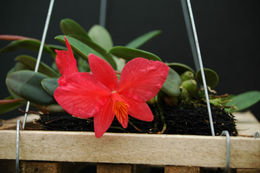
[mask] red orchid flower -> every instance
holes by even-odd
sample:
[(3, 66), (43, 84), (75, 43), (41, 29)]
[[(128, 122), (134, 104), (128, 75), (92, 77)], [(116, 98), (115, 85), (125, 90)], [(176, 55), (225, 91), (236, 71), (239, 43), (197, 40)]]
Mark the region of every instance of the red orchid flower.
[(77, 65), (70, 46), (68, 42), (65, 38), (68, 51), (60, 50), (62, 51), (56, 50), (56, 64), (62, 76), (59, 80), (59, 86), (55, 91), (54, 96), (59, 105), (72, 115), (79, 118), (89, 118), (94, 117), (94, 129), (96, 137), (101, 137), (107, 130), (110, 126), (115, 116), (122, 126), (126, 128), (128, 124), (128, 115), (140, 120), (147, 121), (153, 121), (153, 115), (149, 107), (146, 102), (154, 97), (158, 92), (167, 78), (169, 67), (163, 63), (158, 61), (153, 61), (142, 58), (136, 58), (128, 62), (123, 69), (119, 81), (115, 72), (111, 65), (104, 60), (93, 54), (89, 54), (88, 59), (91, 73), (85, 72), (78, 72)]

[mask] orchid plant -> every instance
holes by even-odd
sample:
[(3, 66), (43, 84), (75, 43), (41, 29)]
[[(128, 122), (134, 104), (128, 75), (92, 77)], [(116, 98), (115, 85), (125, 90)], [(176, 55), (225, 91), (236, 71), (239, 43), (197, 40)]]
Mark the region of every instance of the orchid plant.
[(109, 128), (115, 116), (121, 125), (126, 128), (128, 124), (128, 114), (138, 119), (145, 121), (153, 121), (153, 115), (149, 107), (146, 102), (154, 97), (158, 93), (162, 86), (168, 75), (169, 67), (165, 64), (159, 61), (154, 61), (141, 58), (136, 58), (128, 62), (124, 67), (121, 73), (119, 83), (115, 71), (111, 65), (101, 58), (93, 54), (88, 54), (88, 60), (91, 72), (78, 72), (76, 61), (74, 57), (69, 43), (65, 37), (68, 51), (57, 51), (56, 63), (61, 75), (58, 81), (59, 86), (54, 93), (54, 97), (58, 104), (73, 116), (81, 118), (89, 118), (94, 117), (94, 127), (96, 136), (101, 137), (105, 131)]
[[(51, 67), (41, 61), (38, 72), (33, 71), (36, 61), (34, 57), (26, 55), (20, 55), (15, 58), (16, 62), (15, 66), (8, 72), (6, 79), (6, 84), (11, 96), (0, 100), (0, 113), (4, 113), (12, 110), (24, 105), (29, 100), (34, 106), (44, 113), (49, 112), (65, 111), (74, 116), (80, 118), (94, 118), (94, 128), (96, 136), (100, 137), (108, 130), (115, 116), (124, 129), (128, 124), (128, 115), (140, 120), (147, 121), (152, 121), (154, 117), (147, 103), (160, 105), (164, 104), (181, 106), (183, 104), (197, 104), (204, 100), (204, 93), (200, 87), (201, 81), (201, 76), (200, 71), (196, 72), (187, 65), (179, 63), (165, 63), (155, 54), (140, 49), (138, 48), (161, 32), (157, 30), (149, 32), (135, 39), (125, 46), (114, 46), (109, 32), (101, 26), (95, 24), (87, 33), (78, 23), (71, 19), (63, 19), (60, 24), (63, 35), (58, 36), (54, 39), (66, 44), (66, 47), (48, 44), (44, 44), (44, 52), (53, 57), (54, 62)], [(260, 100), (260, 91), (252, 91), (236, 96), (226, 95), (218, 96), (213, 89), (218, 85), (219, 78), (216, 72), (208, 68), (204, 69), (209, 90), (211, 93), (210, 98), (211, 104), (224, 108), (228, 112), (240, 111), (252, 105)], [(0, 50), (0, 52), (7, 52), (22, 48), (26, 48), (38, 51), (40, 44), (40, 40), (20, 36), (0, 35), (0, 39), (5, 40), (11, 40), (12, 42)]]

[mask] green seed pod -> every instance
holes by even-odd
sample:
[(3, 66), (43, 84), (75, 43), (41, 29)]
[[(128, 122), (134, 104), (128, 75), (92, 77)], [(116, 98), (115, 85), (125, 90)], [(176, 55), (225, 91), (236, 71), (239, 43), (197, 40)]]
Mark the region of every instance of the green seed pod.
[(190, 100), (190, 95), (188, 91), (184, 88), (183, 89), (182, 87), (181, 94), (182, 101), (187, 102), (191, 101)]
[(197, 82), (194, 80), (185, 80), (187, 81), (183, 81), (181, 85), (182, 90), (183, 89), (186, 89), (191, 96), (196, 96), (198, 92), (197, 87)]
[(190, 80), (195, 78), (194, 75), (194, 73), (190, 71), (185, 71), (187, 72), (182, 73), (181, 77), (182, 81)]

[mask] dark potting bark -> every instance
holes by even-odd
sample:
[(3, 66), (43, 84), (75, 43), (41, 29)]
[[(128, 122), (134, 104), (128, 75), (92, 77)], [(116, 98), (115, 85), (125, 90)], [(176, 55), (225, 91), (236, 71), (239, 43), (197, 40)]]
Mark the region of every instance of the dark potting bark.
[[(115, 119), (107, 132), (114, 132), (137, 133), (156, 133), (173, 134), (196, 135), (211, 135), (208, 113), (207, 109), (205, 105), (201, 104), (201, 105), (195, 107), (194, 105), (184, 105), (176, 107), (170, 106), (165, 106), (160, 110), (157, 105), (150, 105), (151, 110), (153, 111), (154, 117), (154, 122), (148, 122), (140, 121), (129, 116), (129, 123), (126, 129), (122, 128), (116, 119)], [(41, 119), (37, 122), (46, 130), (56, 130), (83, 131), (93, 131), (93, 119), (82, 119), (76, 118), (68, 114), (63, 112), (64, 113), (46, 114), (40, 114)], [(234, 116), (226, 113), (223, 109), (216, 107), (212, 106), (212, 112), (214, 123), (215, 131), (216, 135), (220, 135), (223, 130), (228, 130), (231, 136), (237, 135)], [(160, 116), (163, 112), (164, 118)]]

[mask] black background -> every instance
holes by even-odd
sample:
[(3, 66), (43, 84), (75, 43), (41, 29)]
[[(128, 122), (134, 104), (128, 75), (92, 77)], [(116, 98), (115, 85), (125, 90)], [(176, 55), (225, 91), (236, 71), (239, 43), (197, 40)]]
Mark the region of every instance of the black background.
[[(220, 83), (217, 89), (219, 94), (227, 93), (236, 94), (250, 90), (260, 90), (260, 82), (259, 78), (260, 72), (259, 62), (260, 54), (260, 48), (259, 41), (260, 37), (259, 8), (259, 0), (193, 0), (192, 4), (204, 65), (217, 71), (220, 77)], [(106, 27), (111, 34), (115, 45), (124, 45), (136, 37), (149, 31), (156, 29), (162, 30), (162, 34), (141, 48), (159, 55), (164, 61), (173, 62), (180, 62), (194, 67), (192, 56), (187, 36), (181, 7), (180, 0), (108, 0)], [(13, 34), (26, 36), (41, 39), (49, 4), (48, 0), (24, 0), (22, 1), (16, 0), (1, 1), (0, 12), (0, 34)], [(100, 1), (96, 0), (73, 1), (69, 0), (56, 0), (47, 36), (46, 43), (60, 44), (53, 38), (61, 33), (59, 26), (59, 21), (64, 18), (71, 18), (75, 20), (79, 23), (87, 30), (94, 24), (99, 23), (99, 15)], [(10, 53), (4, 53), (0, 54), (0, 66), (1, 70), (0, 79), (0, 97), (3, 98), (9, 95), (5, 86), (5, 77), (7, 72), (14, 64), (14, 59), (17, 55), (30, 53), (36, 57), (38, 53), (22, 50)], [(260, 102), (251, 108), (252, 112), (259, 117), (260, 113)], [(42, 58), (46, 63), (50, 63), (52, 59), (44, 54)], [(4, 41), (0, 41), (0, 48), (9, 43)]]

